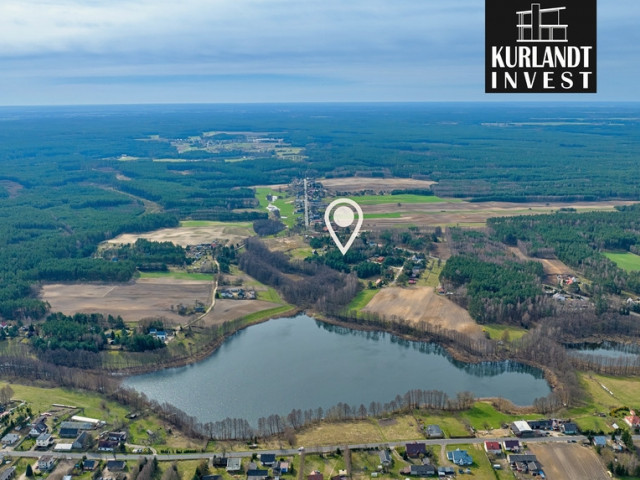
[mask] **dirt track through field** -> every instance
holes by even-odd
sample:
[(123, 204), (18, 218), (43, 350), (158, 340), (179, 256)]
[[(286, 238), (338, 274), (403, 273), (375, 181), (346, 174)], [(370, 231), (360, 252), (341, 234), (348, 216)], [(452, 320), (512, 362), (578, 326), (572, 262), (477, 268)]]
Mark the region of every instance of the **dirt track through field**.
[(530, 443), (529, 448), (537, 457), (542, 466), (547, 479), (578, 480), (606, 480), (610, 478), (605, 469), (598, 459), (594, 450), (590, 447), (586, 447), (576, 444), (566, 444), (553, 442), (549, 444), (535, 443)]
[(470, 316), (466, 310), (454, 303), (444, 296), (436, 294), (433, 287), (412, 287), (408, 288), (391, 287), (383, 289), (377, 294), (373, 298), (362, 311), (375, 312), (388, 318), (393, 315), (411, 322), (416, 323), (423, 321), (449, 329), (460, 331), (469, 335), (479, 337), (483, 336), (482, 329)]

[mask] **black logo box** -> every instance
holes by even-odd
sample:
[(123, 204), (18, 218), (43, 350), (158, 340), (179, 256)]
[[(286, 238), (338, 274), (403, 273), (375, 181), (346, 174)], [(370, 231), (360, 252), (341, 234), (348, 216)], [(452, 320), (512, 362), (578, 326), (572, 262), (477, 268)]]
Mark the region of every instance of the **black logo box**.
[[(597, 93), (597, 0), (485, 0), (485, 93)], [(589, 66), (585, 70), (583, 62), (576, 68), (549, 67), (531, 68), (492, 68), (492, 50), (493, 46), (498, 47), (535, 47), (540, 57), (546, 47), (592, 47), (589, 56)], [(519, 18), (516, 12), (532, 10), (532, 4), (538, 4), (541, 10), (566, 7), (559, 12), (560, 23), (567, 25), (566, 34), (567, 42), (549, 42), (544, 34), (540, 42), (518, 42), (518, 24)], [(570, 72), (574, 82), (573, 88), (562, 88), (561, 79), (566, 72)], [(545, 70), (553, 81), (554, 88), (545, 90), (542, 80)], [(516, 89), (510, 83), (505, 87), (504, 76), (505, 72), (518, 80)], [(590, 71), (588, 88), (584, 88), (581, 72)], [(492, 72), (497, 72), (498, 80), (496, 89), (492, 87)], [(537, 72), (534, 86), (528, 85), (526, 79), (531, 83), (532, 75)], [(528, 79), (523, 78), (527, 70)], [(532, 16), (525, 19), (530, 23)]]

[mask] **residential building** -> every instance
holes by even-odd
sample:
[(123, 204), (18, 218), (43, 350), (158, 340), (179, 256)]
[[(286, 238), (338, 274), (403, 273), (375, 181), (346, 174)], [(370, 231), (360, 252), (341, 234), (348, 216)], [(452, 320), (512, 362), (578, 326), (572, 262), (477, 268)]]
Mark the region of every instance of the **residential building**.
[(391, 465), (392, 461), (391, 455), (390, 455), (389, 451), (385, 449), (380, 451), (379, 454), (380, 461), (382, 465), (386, 467)]
[(574, 435), (578, 433), (578, 428), (576, 424), (572, 422), (567, 422), (563, 424), (562, 424), (560, 428), (563, 433), (569, 435)]
[(596, 446), (601, 447), (605, 447), (607, 444), (607, 440), (606, 436), (602, 435), (603, 436), (594, 436), (593, 439), (593, 445)]
[(428, 425), (425, 430), (428, 437), (431, 438), (444, 438), (444, 433), (441, 428), (437, 425)]
[(16, 468), (12, 466), (4, 470), (0, 471), (0, 480), (10, 480), (15, 476), (15, 472)]
[(521, 445), (519, 440), (503, 440), (503, 445), (505, 452), (508, 452), (519, 453), (521, 448)]
[(457, 449), (452, 451), (447, 452), (447, 458), (453, 463), (457, 465), (462, 466), (472, 465), (473, 461), (472, 457), (468, 454), (466, 450)]
[(307, 480), (323, 480), (323, 474), (318, 471), (314, 471), (309, 475), (307, 476)]
[(80, 430), (77, 428), (61, 428), (59, 432), (59, 437), (62, 438), (76, 438), (78, 435)]
[(123, 460), (108, 460), (106, 466), (107, 469), (112, 472), (118, 472), (123, 471), (126, 467), (126, 462)]
[(241, 458), (235, 458), (231, 457), (233, 458), (228, 458), (227, 461), (226, 471), (231, 472), (237, 472), (241, 470)]
[(502, 453), (502, 450), (500, 445), (499, 442), (495, 441), (485, 441), (484, 444), (484, 448), (487, 453), (494, 455), (498, 455)]
[(433, 465), (428, 464), (424, 465), (411, 465), (409, 475), (422, 477), (431, 476), (435, 475), (436, 469)]
[(48, 471), (52, 469), (54, 467), (55, 463), (54, 457), (51, 455), (45, 455), (43, 456), (42, 456), (38, 459), (37, 466), (40, 471)]
[(48, 429), (48, 427), (43, 423), (33, 423), (31, 427), (29, 434), (31, 437), (36, 438), (43, 434), (43, 433), (47, 433)]
[(247, 470), (247, 480), (265, 480), (268, 476), (268, 470), (260, 469), (255, 469), (251, 470)]
[(1, 442), (4, 445), (12, 445), (16, 443), (20, 440), (20, 436), (17, 434), (13, 433), (9, 433), (2, 437)]
[(98, 464), (98, 460), (91, 460), (87, 459), (83, 461), (82, 466), (83, 470), (88, 471), (94, 471)]
[(276, 455), (274, 454), (261, 454), (260, 456), (260, 460), (263, 466), (265, 466), (272, 467), (274, 464), (276, 460)]
[(93, 441), (93, 439), (87, 431), (83, 431), (75, 440), (72, 445), (72, 449), (84, 450), (90, 447)]
[(409, 458), (417, 458), (421, 455), (426, 455), (426, 445), (423, 443), (413, 442), (415, 443), (409, 443), (405, 445), (406, 453)]
[(40, 435), (39, 435), (36, 440), (36, 448), (47, 448), (51, 446), (54, 442), (54, 439), (52, 435), (48, 433), (44, 433)]
[(120, 442), (109, 440), (100, 440), (98, 443), (98, 450), (100, 451), (104, 451), (113, 452), (118, 447), (119, 443)]
[(212, 459), (212, 466), (216, 468), (220, 468), (227, 467), (227, 458), (225, 457), (220, 457), (214, 456)]

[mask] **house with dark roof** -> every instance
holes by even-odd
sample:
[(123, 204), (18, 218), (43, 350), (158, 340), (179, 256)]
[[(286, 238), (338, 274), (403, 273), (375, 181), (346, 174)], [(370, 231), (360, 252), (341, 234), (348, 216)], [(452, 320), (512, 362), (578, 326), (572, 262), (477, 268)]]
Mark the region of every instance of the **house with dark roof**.
[(435, 475), (436, 469), (433, 465), (428, 464), (424, 465), (411, 465), (409, 475), (422, 477), (431, 476)]
[(82, 431), (72, 444), (72, 448), (78, 450), (82, 450), (86, 449), (90, 447), (93, 441), (93, 439), (90, 434), (86, 431)]
[(563, 433), (567, 435), (574, 435), (578, 433), (578, 428), (576, 424), (572, 422), (567, 422), (563, 424), (562, 424), (560, 428)]
[(31, 427), (29, 434), (31, 437), (36, 438), (43, 434), (43, 433), (47, 433), (48, 429), (48, 427), (43, 423), (33, 423)]
[(107, 435), (107, 439), (110, 440), (120, 442), (118, 443), (126, 442), (127, 438), (127, 433), (122, 431), (112, 431), (114, 432), (109, 432)]
[(514, 464), (519, 462), (526, 463), (534, 461), (538, 461), (536, 455), (532, 454), (510, 454), (508, 455), (507, 456), (507, 460), (510, 464)]
[(536, 430), (552, 430), (553, 428), (553, 420), (549, 419), (541, 419), (539, 420), (529, 420), (528, 423), (531, 429)]
[(225, 457), (220, 457), (214, 456), (212, 459), (212, 466), (216, 468), (220, 468), (227, 467), (227, 458)]
[(405, 445), (406, 453), (409, 458), (417, 458), (421, 455), (426, 455), (426, 445), (423, 443), (413, 442), (415, 443), (408, 443)]
[(266, 480), (268, 476), (268, 470), (258, 469), (252, 469), (247, 471), (247, 480)]
[(444, 433), (440, 427), (439, 425), (428, 425), (425, 429), (426, 433), (429, 438), (444, 438)]
[(309, 475), (307, 476), (307, 480), (323, 480), (323, 474), (318, 471), (314, 471)]
[(274, 454), (268, 454), (264, 453), (260, 455), (260, 462), (261, 462), (263, 466), (267, 466), (272, 467), (274, 464), (276, 460), (276, 455)]
[(440, 466), (442, 467), (438, 467), (438, 475), (439, 477), (444, 476), (450, 476), (455, 475), (455, 469), (452, 467), (444, 466)]
[(59, 437), (62, 438), (75, 438), (77, 437), (79, 433), (79, 429), (77, 428), (61, 428), (59, 432)]
[(101, 451), (106, 451), (111, 452), (115, 451), (119, 444), (119, 442), (111, 440), (100, 440), (98, 443), (98, 450)]
[(521, 450), (521, 445), (519, 440), (504, 440), (503, 443), (504, 450), (507, 452), (512, 452), (517, 453)]
[(123, 460), (108, 460), (106, 466), (107, 469), (112, 472), (117, 472), (122, 471), (124, 470), (126, 466), (126, 462)]
[(91, 460), (87, 459), (83, 461), (82, 465), (82, 469), (86, 471), (94, 471), (98, 464), (98, 460)]

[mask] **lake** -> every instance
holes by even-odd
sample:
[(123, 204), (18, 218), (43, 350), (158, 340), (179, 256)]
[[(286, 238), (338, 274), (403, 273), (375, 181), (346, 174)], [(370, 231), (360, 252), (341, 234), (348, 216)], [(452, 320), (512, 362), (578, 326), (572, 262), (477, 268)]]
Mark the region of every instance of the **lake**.
[(570, 355), (585, 355), (603, 357), (604, 360), (618, 359), (637, 360), (640, 355), (640, 347), (632, 344), (622, 344), (614, 342), (609, 342), (605, 341), (600, 343), (587, 343), (567, 344), (566, 346)]
[(459, 391), (471, 391), (478, 397), (504, 397), (519, 405), (530, 405), (535, 398), (548, 395), (550, 389), (540, 370), (513, 362), (471, 364), (455, 361), (438, 345), (404, 340), (390, 334), (379, 332), (366, 332), (330, 325), (305, 315), (271, 320), (237, 332), (207, 359), (193, 365), (129, 377), (123, 383), (161, 403), (168, 402), (203, 422), (222, 420), (227, 417), (247, 419), (255, 427), (258, 418), (276, 413), (286, 415), (293, 409), (328, 408), (341, 402), (351, 405), (369, 405), (371, 401), (388, 402), (412, 389), (441, 390), (453, 398)]

